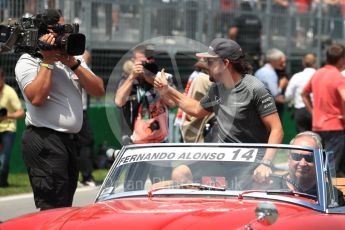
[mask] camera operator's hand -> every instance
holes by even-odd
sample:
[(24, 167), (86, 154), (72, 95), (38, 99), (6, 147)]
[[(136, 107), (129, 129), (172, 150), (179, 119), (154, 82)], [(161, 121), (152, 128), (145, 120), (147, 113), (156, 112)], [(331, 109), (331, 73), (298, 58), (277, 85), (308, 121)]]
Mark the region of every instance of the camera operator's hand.
[(161, 71), (161, 72), (160, 76), (157, 76), (154, 81), (154, 86), (158, 91), (161, 94), (163, 94), (167, 92), (169, 87), (168, 81), (166, 75), (165, 76), (165, 71), (164, 67)]
[(143, 62), (138, 61), (137, 60), (134, 64), (132, 72), (129, 77), (132, 77), (134, 79), (138, 77), (139, 76), (144, 74), (144, 69), (142, 63)]
[[(42, 54), (43, 58), (43, 62), (48, 64), (52, 64), (57, 61), (58, 61), (58, 55), (57, 55), (60, 51), (55, 49), (51, 50), (44, 50), (40, 49), (40, 53)], [(39, 38), (41, 39), (38, 39), (42, 42), (46, 43), (48, 45), (54, 45), (55, 43), (55, 37), (53, 33), (48, 33), (50, 34), (46, 34)]]
[(64, 50), (60, 50), (60, 52), (59, 61), (63, 64), (69, 67), (74, 66), (76, 63), (77, 65), (77, 60), (74, 56), (67, 54), (68, 53)]

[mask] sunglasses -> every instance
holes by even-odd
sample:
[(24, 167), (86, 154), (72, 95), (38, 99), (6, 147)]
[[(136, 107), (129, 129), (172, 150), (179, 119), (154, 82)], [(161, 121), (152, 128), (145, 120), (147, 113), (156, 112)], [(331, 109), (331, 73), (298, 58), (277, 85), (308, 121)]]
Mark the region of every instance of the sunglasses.
[(300, 161), (304, 158), (306, 162), (311, 163), (313, 163), (314, 159), (313, 155), (309, 155), (297, 153), (290, 153), (291, 158), (295, 161)]
[(207, 65), (210, 66), (219, 61), (221, 59), (217, 58), (208, 58), (207, 61)]

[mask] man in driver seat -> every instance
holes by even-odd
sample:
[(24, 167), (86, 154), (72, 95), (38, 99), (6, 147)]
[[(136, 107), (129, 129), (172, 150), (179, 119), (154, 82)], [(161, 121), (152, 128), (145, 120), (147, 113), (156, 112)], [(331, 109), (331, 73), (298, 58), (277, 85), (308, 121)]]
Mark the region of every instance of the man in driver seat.
[[(282, 180), (280, 187), (282, 189), (286, 189), (305, 193), (317, 196), (317, 186), (316, 173), (313, 153), (308, 151), (294, 150), (289, 153), (289, 163), (288, 161), (289, 172), (286, 176), (286, 180)], [(319, 135), (311, 131), (307, 131), (297, 134), (290, 142), (289, 144), (322, 149), (321, 138)], [(336, 189), (338, 194), (338, 204), (341, 206), (345, 205), (343, 194), (340, 190)]]
[[(316, 174), (313, 153), (308, 151), (299, 151), (295, 150), (291, 152), (290, 151), (288, 164), (289, 168), (289, 172), (287, 176), (287, 183), (282, 186), (288, 189), (293, 190), (297, 190), (300, 192), (309, 193), (307, 194), (317, 195), (316, 178)], [(322, 148), (321, 142), (321, 138), (317, 134), (309, 131), (297, 134), (290, 142), (290, 144), (295, 145), (305, 146), (315, 148)]]

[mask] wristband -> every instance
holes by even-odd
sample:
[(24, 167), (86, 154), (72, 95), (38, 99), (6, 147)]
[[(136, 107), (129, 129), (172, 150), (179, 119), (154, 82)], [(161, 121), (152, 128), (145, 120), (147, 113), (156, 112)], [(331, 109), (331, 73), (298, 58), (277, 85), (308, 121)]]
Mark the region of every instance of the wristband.
[(78, 58), (77, 60), (77, 64), (74, 65), (69, 68), (73, 71), (74, 71), (80, 66), (81, 62)]
[(273, 166), (272, 165), (272, 161), (267, 159), (262, 159), (260, 162), (260, 163), (269, 167)]
[(53, 70), (54, 69), (54, 65), (45, 63), (41, 63), (40, 66), (43, 67), (47, 68), (48, 69)]

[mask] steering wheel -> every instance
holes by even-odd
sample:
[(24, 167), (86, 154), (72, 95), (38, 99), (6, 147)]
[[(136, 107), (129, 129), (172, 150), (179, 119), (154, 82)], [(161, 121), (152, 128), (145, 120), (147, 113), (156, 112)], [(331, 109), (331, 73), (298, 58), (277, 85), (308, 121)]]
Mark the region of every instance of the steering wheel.
[(285, 176), (280, 175), (276, 174), (271, 174), (270, 176), (274, 178), (278, 178), (293, 185), (295, 188), (295, 190), (291, 192), (297, 192), (295, 193), (303, 194), (303, 195), (313, 199), (317, 199), (317, 197), (318, 196), (314, 195), (304, 192), (300, 185), (295, 181)]
[(303, 191), (303, 189), (293, 180), (285, 176), (277, 174), (272, 173), (269, 177), (280, 179), (283, 182), (287, 182), (291, 184), (299, 191)]

